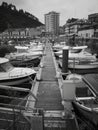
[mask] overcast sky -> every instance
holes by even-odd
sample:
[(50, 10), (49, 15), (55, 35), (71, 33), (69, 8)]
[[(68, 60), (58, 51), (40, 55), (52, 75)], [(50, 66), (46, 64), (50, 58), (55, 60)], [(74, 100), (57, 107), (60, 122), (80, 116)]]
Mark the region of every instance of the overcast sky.
[(51, 11), (55, 11), (60, 13), (60, 25), (64, 25), (65, 24), (67, 19), (74, 17), (75, 18), (88, 18), (88, 15), (92, 13), (98, 13), (98, 0), (4, 0), (0, 0), (0, 4), (4, 1), (4, 2), (11, 3), (16, 6), (17, 9), (23, 9), (23, 10), (28, 12), (36, 16), (39, 20), (40, 21), (43, 23), (44, 23), (44, 14), (45, 14)]

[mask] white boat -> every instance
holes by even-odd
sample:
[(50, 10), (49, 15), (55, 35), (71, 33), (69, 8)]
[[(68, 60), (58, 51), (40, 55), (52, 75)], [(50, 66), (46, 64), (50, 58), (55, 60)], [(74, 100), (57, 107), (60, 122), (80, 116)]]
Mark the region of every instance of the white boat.
[[(73, 49), (69, 49), (69, 52), (68, 56), (69, 60), (73, 60), (73, 62), (78, 61), (78, 63), (82, 62), (86, 62), (84, 61), (89, 62), (90, 61), (91, 62), (95, 62), (97, 60), (96, 55), (93, 55), (85, 50), (86, 48), (86, 46), (82, 46), (78, 47), (74, 47)], [(60, 59), (62, 59), (62, 54), (58, 52), (57, 54), (58, 54)]]
[(8, 54), (4, 57), (7, 58), (8, 58), (12, 64), (17, 66), (18, 63), (19, 65), (19, 61), (21, 65), (23, 63), (24, 66), (25, 64), (25, 62), (27, 66), (28, 62), (32, 64), (36, 63), (35, 62), (40, 60), (43, 54), (43, 52), (38, 49), (34, 51), (34, 49), (32, 50), (33, 49), (29, 49), (29, 47), (23, 46), (18, 46), (14, 47), (17, 49), (17, 52)]
[[(74, 46), (76, 47), (64, 46), (69, 48), (69, 57), (74, 54), (78, 54), (84, 51), (87, 47), (88, 46)], [(60, 58), (62, 58), (62, 55), (64, 47), (63, 46), (62, 50), (56, 51), (58, 52), (54, 52), (54, 54)]]
[(35, 52), (36, 51), (43, 51), (44, 49), (44, 45), (42, 43), (42, 45), (30, 46), (29, 51)]
[(56, 52), (62, 50), (62, 48), (66, 45), (57, 44), (52, 47), (54, 49), (52, 50)]
[[(75, 61), (71, 60), (68, 60), (69, 64), (68, 62), (68, 68), (72, 73), (83, 74), (97, 73), (98, 73), (98, 61), (96, 61), (88, 59), (86, 60), (87, 59), (83, 60), (73, 60)], [(60, 59), (59, 58), (58, 63), (61, 69), (62, 67), (62, 59)]]
[(8, 58), (10, 60), (19, 60), (30, 59), (28, 60), (32, 59), (31, 60), (36, 58), (40, 58), (43, 54), (42, 52), (31, 52), (29, 53), (11, 53), (5, 56), (5, 58)]
[[(31, 47), (23, 46), (15, 46), (15, 47), (17, 50), (17, 54), (23, 55), (22, 54), (27, 56), (28, 58), (30, 54), (31, 55), (33, 56), (31, 57), (36, 56), (42, 56), (43, 54), (43, 46), (41, 45), (37, 45), (33, 46), (29, 46)], [(15, 52), (14, 55), (16, 54)]]
[(32, 79), (33, 80), (36, 74), (36, 73), (33, 69), (29, 68), (27, 68), (19, 67), (21, 68), (17, 67), (13, 67), (10, 63), (8, 59), (4, 58), (0, 58), (0, 84), (3, 85), (17, 85), (22, 84), (26, 82), (28, 82)]
[(13, 66), (18, 67), (37, 67), (39, 65), (41, 58), (42, 57), (36, 56), (32, 58), (26, 58), (26, 57), (22, 59), (23, 58), (13, 58), (11, 59), (10, 57), (10, 62)]

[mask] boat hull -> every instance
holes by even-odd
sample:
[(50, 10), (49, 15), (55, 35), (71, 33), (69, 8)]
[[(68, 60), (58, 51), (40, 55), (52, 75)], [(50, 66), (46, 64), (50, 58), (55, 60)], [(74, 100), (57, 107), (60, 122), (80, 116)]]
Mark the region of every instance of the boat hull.
[(36, 57), (32, 59), (19, 60), (15, 59), (16, 60), (10, 60), (10, 62), (13, 66), (18, 67), (33, 67), (31, 66), (36, 67), (39, 65), (41, 58), (42, 57)]
[[(6, 79), (0, 80), (0, 84), (3, 85), (8, 85), (12, 86), (21, 85), (24, 86), (22, 84), (26, 83), (30, 83), (32, 79), (33, 81), (34, 79), (36, 74), (32, 74), (27, 76), (21, 77), (17, 78), (19, 77), (12, 79)], [(27, 85), (26, 88), (28, 87)], [(21, 87), (22, 86), (20, 86), (20, 87)]]
[[(68, 68), (72, 73), (83, 74), (97, 73), (98, 73), (98, 63), (94, 64), (77, 64), (77, 61), (74, 66), (73, 63), (69, 63)], [(62, 68), (62, 60), (60, 59), (59, 58), (58, 63), (59, 67)]]
[(98, 125), (98, 111), (91, 110), (90, 111), (88, 107), (88, 109), (86, 108), (82, 105), (76, 101), (73, 101), (72, 104), (75, 112), (78, 116), (83, 117), (88, 121), (94, 125), (96, 128)]
[(98, 73), (98, 64), (92, 64), (94, 65), (88, 64), (83, 64), (85, 65), (81, 64), (83, 65), (79, 64), (80, 65), (76, 64), (74, 65), (70, 64), (68, 67), (71, 72), (74, 72), (78, 74), (85, 74), (94, 73)]

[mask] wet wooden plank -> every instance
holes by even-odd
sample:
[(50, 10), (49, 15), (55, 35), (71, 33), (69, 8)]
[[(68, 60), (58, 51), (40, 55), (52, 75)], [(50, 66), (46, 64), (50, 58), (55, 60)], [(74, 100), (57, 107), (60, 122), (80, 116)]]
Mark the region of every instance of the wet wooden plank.
[(54, 64), (52, 55), (50, 46), (48, 44), (47, 46), (49, 47), (46, 47), (46, 55), (44, 59), (44, 67), (42, 69), (41, 80), (38, 87), (37, 99), (38, 99), (35, 104), (35, 107), (38, 108), (42, 108), (46, 110), (62, 110), (64, 109), (62, 105), (62, 102), (61, 95), (58, 82), (56, 78), (56, 72)]

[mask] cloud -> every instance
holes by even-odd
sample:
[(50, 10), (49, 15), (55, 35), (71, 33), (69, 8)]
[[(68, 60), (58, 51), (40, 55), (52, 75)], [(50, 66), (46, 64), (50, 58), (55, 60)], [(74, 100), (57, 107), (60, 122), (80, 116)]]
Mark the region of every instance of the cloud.
[(34, 15), (38, 18), (39, 18), (40, 21), (44, 22), (44, 14), (45, 14), (51, 11), (55, 11), (60, 13), (60, 21), (61, 25), (65, 24), (66, 20), (69, 18), (75, 17), (78, 18), (87, 18), (89, 14), (94, 13), (98, 13), (98, 0), (0, 0), (0, 3), (2, 3), (2, 1), (6, 1), (5, 2), (14, 4), (16, 7), (16, 8), (25, 10)]

